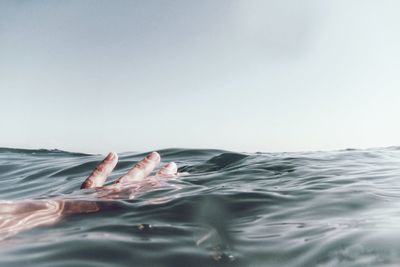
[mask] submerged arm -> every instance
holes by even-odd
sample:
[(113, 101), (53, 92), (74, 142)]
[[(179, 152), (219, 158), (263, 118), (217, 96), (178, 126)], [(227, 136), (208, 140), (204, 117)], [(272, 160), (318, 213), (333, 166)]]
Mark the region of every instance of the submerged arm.
[[(100, 201), (90, 200), (83, 200), (61, 199), (53, 198), (55, 199), (37, 200), (9, 201), (0, 201), (0, 240), (16, 234), (22, 231), (30, 229), (39, 226), (54, 224), (60, 220), (66, 215), (96, 212), (100, 210), (105, 205), (99, 205)], [(178, 175), (176, 164), (172, 162), (165, 165), (153, 176), (150, 175), (160, 162), (160, 155), (156, 152), (152, 152), (148, 156), (138, 163), (124, 175), (119, 178), (112, 184), (108, 186), (103, 186), (106, 180), (116, 165), (118, 160), (117, 154), (111, 152), (92, 172), (85, 180), (80, 189), (96, 188), (99, 199), (111, 199), (116, 197), (119, 193), (124, 192), (130, 195), (140, 192), (148, 191), (155, 187), (160, 186), (162, 180), (173, 178)]]

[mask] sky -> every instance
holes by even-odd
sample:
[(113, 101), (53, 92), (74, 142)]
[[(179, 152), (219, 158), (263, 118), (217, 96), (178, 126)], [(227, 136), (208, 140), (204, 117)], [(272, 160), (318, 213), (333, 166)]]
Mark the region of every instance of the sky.
[(246, 152), (302, 151), (376, 147), (400, 145), (400, 74), (400, 17), (398, 13), (400, 2), (395, 0), (329, 0), (325, 1), (315, 0), (204, 0), (200, 1), (172, 0), (121, 1), (83, 0), (56, 1), (48, 0), (2, 0), (0, 6), (0, 147), (35, 148), (57, 149), (93, 153), (154, 150), (166, 148), (212, 148)]

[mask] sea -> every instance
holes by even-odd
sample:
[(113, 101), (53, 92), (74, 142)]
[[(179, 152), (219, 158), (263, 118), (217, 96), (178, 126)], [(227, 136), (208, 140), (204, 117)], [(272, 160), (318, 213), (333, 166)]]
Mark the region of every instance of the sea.
[[(182, 175), (157, 186), (131, 194), (117, 194), (107, 198), (96, 189), (80, 190), (80, 185), (104, 156), (45, 149), (35, 150), (0, 148), (0, 267), (112, 267), (133, 266), (148, 267), (247, 266), (364, 266), (400, 266), (400, 147), (285, 153), (271, 153), (265, 152), (249, 153), (210, 149), (169, 149), (159, 150), (163, 163), (176, 162)], [(146, 155), (148, 151), (119, 153), (119, 163), (107, 182), (112, 183)], [(72, 212), (63, 212), (63, 202), (80, 207)]]

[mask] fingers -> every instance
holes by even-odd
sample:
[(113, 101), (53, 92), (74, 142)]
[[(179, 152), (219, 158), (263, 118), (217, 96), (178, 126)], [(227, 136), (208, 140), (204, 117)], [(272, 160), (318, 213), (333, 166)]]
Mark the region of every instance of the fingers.
[(171, 162), (166, 164), (157, 172), (156, 176), (164, 178), (172, 178), (177, 176), (177, 165), (173, 162)]
[(115, 183), (117, 184), (121, 183), (122, 184), (130, 183), (134, 182), (141, 181), (146, 177), (149, 176), (152, 171), (157, 167), (160, 162), (160, 155), (156, 152), (151, 152), (148, 156), (141, 161), (136, 164), (132, 169), (128, 171), (128, 173), (119, 178)]
[(96, 167), (86, 180), (82, 183), (81, 188), (82, 189), (92, 188), (104, 186), (103, 185), (106, 179), (110, 174), (115, 167), (118, 161), (118, 156), (115, 152), (110, 152), (106, 158), (98, 165)]

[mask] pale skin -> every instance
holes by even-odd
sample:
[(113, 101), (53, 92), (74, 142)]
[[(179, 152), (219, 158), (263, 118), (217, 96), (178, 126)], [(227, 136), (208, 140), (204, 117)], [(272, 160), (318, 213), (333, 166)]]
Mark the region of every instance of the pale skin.
[[(151, 175), (160, 163), (160, 155), (156, 152), (152, 152), (143, 159), (134, 165), (128, 172), (117, 179), (114, 183), (105, 186), (106, 179), (111, 173), (117, 164), (118, 160), (118, 156), (115, 152), (110, 152), (103, 161), (99, 163), (89, 176), (85, 180), (81, 185), (81, 189), (95, 189), (99, 199), (112, 199), (117, 197), (121, 194), (127, 195), (132, 199), (137, 193), (148, 191), (158, 187), (164, 182), (179, 176), (177, 169), (177, 165), (173, 162), (168, 163), (161, 167), (156, 173)], [(39, 226), (52, 224), (58, 221), (66, 215), (70, 214), (94, 212), (98, 211), (102, 208), (93, 200), (81, 200), (53, 198), (55, 199), (39, 200), (7, 201), (0, 201), (0, 240), (16, 234), (22, 231)]]

